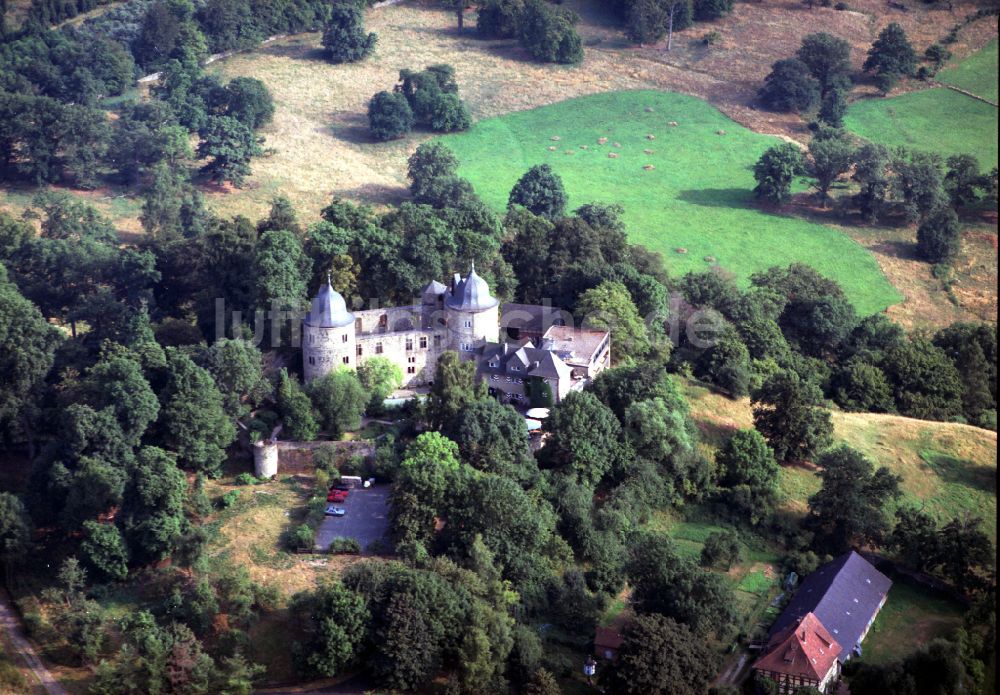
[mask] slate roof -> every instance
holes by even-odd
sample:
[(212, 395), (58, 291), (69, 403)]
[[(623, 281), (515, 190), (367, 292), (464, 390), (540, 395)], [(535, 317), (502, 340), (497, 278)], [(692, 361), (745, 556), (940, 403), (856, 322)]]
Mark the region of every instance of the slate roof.
[[(482, 350), (482, 357), (479, 363), (479, 370), (484, 373), (513, 374), (554, 379), (572, 379), (572, 369), (552, 352), (534, 347), (528, 339), (517, 343), (487, 343)], [(493, 368), (488, 365), (493, 360), (498, 366)], [(520, 369), (514, 370), (514, 365)]]
[(806, 577), (788, 605), (775, 622), (768, 635), (772, 637), (785, 630), (809, 613), (813, 613), (837, 641), (846, 647), (838, 657), (841, 662), (846, 661), (866, 630), (892, 585), (891, 581), (860, 555), (852, 550), (822, 566)]
[(796, 622), (789, 625), (769, 639), (765, 652), (753, 665), (753, 669), (791, 675), (822, 682), (844, 649), (814, 614), (810, 612)]
[(487, 282), (476, 273), (473, 265), (468, 276), (456, 285), (451, 296), (446, 302), (449, 308), (464, 311), (481, 311), (492, 308), (498, 305), (499, 301), (491, 295)]
[(322, 286), (311, 303), (310, 311), (305, 318), (305, 323), (311, 326), (316, 326), (324, 328), (333, 328), (347, 326), (353, 324), (355, 319), (354, 315), (347, 310), (345, 299), (330, 285), (329, 278), (327, 284)]

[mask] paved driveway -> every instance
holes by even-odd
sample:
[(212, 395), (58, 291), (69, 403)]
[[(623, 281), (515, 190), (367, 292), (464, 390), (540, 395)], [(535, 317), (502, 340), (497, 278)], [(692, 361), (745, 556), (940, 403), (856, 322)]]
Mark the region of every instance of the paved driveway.
[(325, 552), (334, 538), (341, 537), (352, 538), (358, 541), (363, 551), (367, 550), (373, 542), (387, 538), (389, 528), (389, 485), (378, 484), (368, 488), (358, 488), (351, 491), (346, 502), (335, 505), (346, 509), (346, 515), (342, 517), (325, 517), (316, 533), (316, 549)]

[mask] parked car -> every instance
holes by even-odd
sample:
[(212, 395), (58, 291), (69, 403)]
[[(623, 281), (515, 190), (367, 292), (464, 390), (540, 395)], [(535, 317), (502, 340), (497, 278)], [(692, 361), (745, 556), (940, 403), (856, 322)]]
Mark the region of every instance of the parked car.
[(345, 502), (348, 496), (348, 492), (341, 490), (332, 490), (328, 493), (327, 500), (328, 502), (337, 503), (341, 503)]
[(325, 513), (326, 516), (342, 517), (346, 515), (346, 510), (343, 508), (330, 505), (326, 508)]
[(354, 487), (350, 485), (345, 483), (338, 483), (331, 485), (330, 490), (334, 490), (349, 491)]

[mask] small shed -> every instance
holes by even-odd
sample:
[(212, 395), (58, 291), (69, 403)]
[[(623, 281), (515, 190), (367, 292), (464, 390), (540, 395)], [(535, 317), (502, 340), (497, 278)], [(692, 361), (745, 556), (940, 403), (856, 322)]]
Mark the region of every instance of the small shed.
[(594, 655), (608, 661), (616, 661), (623, 639), (621, 634), (615, 627), (598, 627), (595, 632), (594, 643)]

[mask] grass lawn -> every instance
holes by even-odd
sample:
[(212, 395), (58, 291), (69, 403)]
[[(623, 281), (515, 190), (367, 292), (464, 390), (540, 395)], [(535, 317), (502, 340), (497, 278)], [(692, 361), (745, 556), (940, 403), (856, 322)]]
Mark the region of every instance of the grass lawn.
[(963, 60), (955, 66), (947, 68), (939, 72), (936, 77), (938, 81), (954, 85), (976, 95), (996, 103), (998, 99), (998, 39), (994, 38), (985, 47)]
[[(941, 524), (967, 513), (983, 518), (985, 530), (996, 543), (997, 529), (996, 481), (997, 463), (997, 433), (966, 425), (926, 421), (890, 415), (834, 412), (833, 416), (835, 442), (848, 444), (864, 453), (878, 465), (884, 466), (903, 477), (901, 504), (920, 506)], [(737, 429), (752, 427), (753, 422), (749, 399), (732, 400), (691, 382), (682, 382), (691, 407), (692, 414), (708, 449), (718, 448)], [(802, 513), (806, 511), (808, 497), (819, 489), (820, 481), (814, 469), (788, 466), (782, 468), (779, 487), (782, 503), (786, 508)], [(889, 512), (894, 513), (897, 504), (890, 504)]]
[(840, 282), (862, 315), (878, 311), (901, 300), (899, 294), (884, 277), (871, 253), (842, 233), (821, 225), (752, 209), (752, 166), (762, 152), (780, 141), (745, 129), (701, 99), (674, 93), (647, 90), (594, 95), (480, 121), (470, 131), (441, 138), (456, 153), (461, 163), (459, 171), (491, 206), (503, 210), (513, 184), (531, 166), (547, 162), (562, 177), (569, 196), (570, 210), (586, 202), (621, 203), (632, 240), (664, 254), (668, 269), (674, 276), (719, 264), (745, 281), (752, 272), (801, 260)]
[[(996, 107), (943, 87), (938, 87), (887, 98), (876, 98), (860, 101), (850, 106), (844, 122), (847, 129), (869, 140), (891, 146), (904, 146), (919, 150), (935, 152), (945, 156), (968, 153), (977, 156), (983, 169), (987, 170), (998, 165), (997, 113)], [(995, 70), (992, 79), (996, 80)]]
[(943, 637), (962, 624), (963, 606), (955, 601), (939, 596), (925, 589), (896, 581), (891, 588), (885, 605), (877, 617), (868, 635), (862, 644), (864, 662), (885, 663), (905, 656), (917, 648), (938, 637)]

